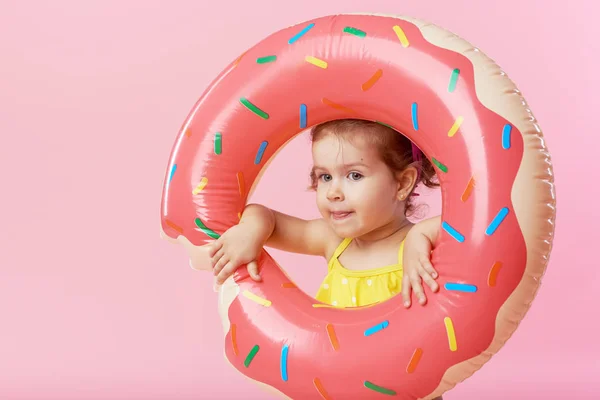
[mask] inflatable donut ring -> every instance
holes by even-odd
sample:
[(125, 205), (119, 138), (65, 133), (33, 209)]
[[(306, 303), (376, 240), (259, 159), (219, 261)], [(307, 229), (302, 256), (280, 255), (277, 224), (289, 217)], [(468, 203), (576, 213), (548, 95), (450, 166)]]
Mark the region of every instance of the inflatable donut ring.
[(264, 249), (258, 259), (262, 282), (254, 282), (242, 267), (219, 289), (219, 305), (225, 333), (224, 356), (240, 373), (290, 399), (359, 399), (393, 397), (400, 399), (433, 399), (473, 374), (503, 346), (525, 315), (536, 294), (550, 254), (555, 221), (555, 195), (551, 162), (539, 127), (517, 87), (495, 63), (467, 42), (436, 26), (406, 17), (349, 14), (322, 17), (277, 31), (249, 49), (222, 72), (200, 98), (180, 129), (166, 169), (161, 206), (161, 228), (164, 237), (192, 248), (208, 244), (237, 222), (260, 175), (284, 144), (312, 125), (335, 119), (358, 118), (387, 124), (414, 142), (435, 165), (442, 191), (442, 235), (432, 255), (441, 289), (436, 293), (427, 292), (428, 304), (404, 309), (400, 295), (370, 307), (343, 309), (322, 304), (298, 288)]

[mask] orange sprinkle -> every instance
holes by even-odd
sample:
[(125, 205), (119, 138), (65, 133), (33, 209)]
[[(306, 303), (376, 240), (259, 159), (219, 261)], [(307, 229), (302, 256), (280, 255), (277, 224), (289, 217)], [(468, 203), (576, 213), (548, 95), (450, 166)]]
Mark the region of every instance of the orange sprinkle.
[(166, 221), (165, 221), (167, 225), (177, 231), (181, 234), (183, 234), (183, 228), (180, 227), (171, 221), (167, 219)]
[(381, 77), (383, 73), (382, 69), (378, 69), (369, 80), (364, 83), (363, 82), (362, 89), (364, 91), (366, 91), (370, 89)]
[(239, 188), (240, 196), (242, 196), (243, 198), (245, 191), (245, 184), (243, 172), (241, 172), (241, 171), (237, 173), (238, 186)]
[(327, 105), (333, 108), (353, 114), (355, 114), (355, 111), (349, 108), (336, 103), (326, 98), (322, 98), (322, 103)]
[(330, 341), (334, 350), (339, 350), (339, 343), (336, 335), (334, 329), (333, 325), (329, 324), (327, 324), (326, 328), (329, 338)]
[(190, 137), (192, 135), (192, 131), (190, 127), (188, 127), (185, 131), (185, 135), (186, 137)]
[(415, 371), (418, 364), (422, 356), (423, 352), (424, 351), (420, 348), (416, 348), (412, 356), (406, 369), (407, 373), (412, 373)]
[(234, 63), (234, 67), (236, 67), (244, 56), (245, 54), (245, 52), (243, 53), (236, 59)]
[(232, 345), (233, 351), (236, 356), (238, 355), (237, 339), (236, 330), (236, 326), (237, 325), (233, 324), (231, 326), (231, 335)]
[(490, 271), (488, 277), (488, 286), (493, 287), (496, 285), (497, 280), (497, 276), (502, 266), (502, 262), (496, 261), (498, 262), (495, 262)]
[(281, 286), (283, 288), (296, 288), (297, 286), (292, 282), (284, 282), (286, 283), (282, 283)]
[(313, 382), (316, 389), (321, 396), (324, 400), (331, 400), (331, 398), (325, 390), (321, 382), (318, 378), (314, 378)]
[(474, 177), (471, 177), (461, 197), (461, 201), (464, 202), (466, 202), (470, 196), (472, 192), (475, 185), (475, 182)]

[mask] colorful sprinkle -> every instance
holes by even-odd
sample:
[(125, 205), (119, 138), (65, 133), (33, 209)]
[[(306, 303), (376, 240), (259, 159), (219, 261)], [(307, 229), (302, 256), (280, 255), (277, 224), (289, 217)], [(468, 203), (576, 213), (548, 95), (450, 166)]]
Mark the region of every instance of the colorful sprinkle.
[(214, 142), (214, 152), (217, 156), (218, 155), (222, 154), (222, 134), (219, 132), (218, 131), (215, 135)]
[(239, 187), (240, 196), (242, 196), (243, 198), (245, 191), (245, 182), (243, 172), (241, 172), (241, 171), (237, 173), (238, 189)]
[(181, 234), (183, 234), (183, 228), (182, 228), (173, 222), (167, 219), (165, 222), (167, 225), (168, 226), (175, 230)]
[(455, 90), (459, 76), (460, 72), (461, 71), (457, 68), (452, 71), (450, 82), (448, 87), (448, 91), (451, 92), (452, 92)]
[(456, 351), (457, 349), (457, 344), (456, 339), (455, 332), (452, 320), (450, 317), (445, 317), (444, 320), (445, 325), (448, 339), (449, 347), (451, 351)]
[(177, 164), (174, 164), (171, 168), (170, 175), (169, 173), (169, 178), (168, 182), (170, 183), (172, 179), (177, 168)]
[(289, 347), (287, 344), (283, 346), (281, 354), (280, 364), (281, 376), (283, 381), (288, 381), (287, 364), (287, 363)]
[(272, 55), (270, 56), (260, 57), (255, 61), (259, 64), (263, 64), (272, 62), (276, 61), (277, 57), (276, 55)]
[(471, 177), (461, 197), (461, 201), (464, 202), (466, 202), (469, 198), (472, 192), (475, 185), (475, 181), (474, 177)]
[(311, 306), (314, 308), (336, 308), (334, 309), (345, 308), (341, 306), (336, 306), (328, 304), (322, 303), (316, 303)]
[(364, 332), (364, 336), (369, 336), (374, 334), (388, 327), (390, 323), (386, 320), (382, 322), (369, 328)]
[(254, 345), (250, 352), (248, 354), (244, 362), (245, 367), (249, 367), (250, 364), (256, 355), (259, 350), (259, 346), (258, 345)]
[(380, 121), (374, 121), (377, 123), (392, 129), (395, 129), (390, 125)]
[(445, 283), (445, 289), (451, 291), (457, 291), (470, 293), (474, 293), (477, 291), (477, 287), (474, 285), (467, 284), (453, 283)]
[(331, 400), (331, 398), (325, 390), (321, 382), (318, 378), (314, 378), (313, 383), (316, 389), (321, 396), (324, 400)]
[(442, 228), (456, 240), (461, 243), (465, 240), (464, 236), (451, 226), (445, 221), (442, 224)]
[(207, 227), (206, 226), (200, 219), (201, 218), (196, 218), (195, 220), (195, 224), (196, 224), (198, 228), (200, 228), (205, 234), (214, 239), (219, 239), (220, 235)]
[(341, 105), (333, 102), (330, 100), (326, 98), (323, 98), (322, 101), (325, 104), (331, 107), (348, 113), (355, 114), (355, 111), (351, 109)]
[(363, 31), (356, 28), (351, 27), (347, 26), (348, 27), (345, 27), (343, 31), (346, 33), (347, 33), (360, 37), (366, 37), (366, 32)]
[(306, 104), (301, 104), (300, 107), (300, 128), (306, 128), (307, 126), (307, 108)]
[(434, 158), (432, 158), (432, 162), (443, 172), (448, 172), (448, 167), (443, 164), (436, 159)]
[(418, 131), (419, 127), (418, 122), (418, 106), (416, 102), (413, 102), (412, 105), (411, 111), (412, 117), (412, 121), (413, 127), (415, 131)]
[(509, 212), (509, 210), (507, 207), (503, 207), (497, 214), (485, 231), (486, 235), (492, 235), (497, 229), (501, 223), (502, 223)]
[(267, 141), (263, 141), (260, 146), (256, 156), (255, 159), (254, 163), (257, 165), (261, 162), (264, 152), (268, 144), (268, 142)]
[(490, 270), (488, 277), (488, 286), (491, 287), (496, 287), (497, 277), (502, 266), (502, 263), (498, 261), (496, 262), (495, 262)]
[(392, 390), (379, 386), (376, 385), (368, 381), (365, 381), (363, 385), (367, 388), (383, 394), (390, 395), (396, 395), (396, 392)]
[(282, 283), (281, 286), (283, 288), (297, 288), (296, 284), (295, 284), (292, 282), (284, 282), (286, 283)]
[(503, 127), (502, 138), (502, 145), (503, 149), (510, 149), (511, 145), (511, 132), (512, 128), (511, 125), (507, 124)]
[(448, 136), (451, 137), (452, 137), (456, 134), (460, 127), (464, 119), (462, 116), (458, 116), (451, 128), (448, 132)]
[(240, 103), (242, 104), (249, 110), (260, 117), (264, 119), (268, 119), (269, 115), (245, 98), (241, 97), (243, 98), (240, 98)]
[(369, 90), (378, 80), (382, 77), (383, 73), (382, 69), (378, 69), (369, 79), (369, 80), (362, 84), (362, 90), (365, 91)]
[(406, 369), (407, 373), (413, 373), (416, 369), (419, 362), (422, 356), (423, 352), (424, 351), (420, 348), (416, 348), (412, 356)]
[(232, 324), (231, 327), (231, 336), (232, 346), (234, 354), (235, 355), (237, 356), (239, 352), (238, 350), (237, 341), (237, 326), (234, 324)]
[(321, 68), (326, 69), (328, 64), (327, 63), (326, 61), (322, 60), (312, 56), (306, 56), (305, 60), (309, 63)]
[(204, 189), (208, 182), (208, 179), (205, 177), (203, 177), (200, 182), (193, 191), (192, 190), (193, 195), (197, 195), (199, 193)]
[(289, 39), (288, 44), (292, 44), (302, 37), (304, 35), (312, 28), (313, 28), (315, 24), (313, 23), (310, 24), (304, 28), (298, 33), (291, 38)]
[(237, 66), (240, 62), (246, 53), (245, 51), (244, 53), (243, 53), (236, 59), (234, 63), (234, 67), (238, 67)]
[(270, 307), (272, 305), (271, 301), (268, 300), (264, 298), (260, 297), (253, 293), (248, 290), (244, 290), (243, 295), (250, 300), (255, 302), (256, 303), (266, 307)]
[(326, 329), (330, 342), (332, 346), (335, 351), (339, 350), (339, 344), (334, 328), (332, 324), (326, 324)]
[(185, 131), (185, 136), (187, 137), (191, 137), (192, 133), (192, 130), (189, 126)]
[(405, 48), (409, 46), (409, 42), (403, 30), (397, 25), (396, 24), (393, 28), (393, 29), (397, 36), (399, 40), (403, 47), (405, 47)]

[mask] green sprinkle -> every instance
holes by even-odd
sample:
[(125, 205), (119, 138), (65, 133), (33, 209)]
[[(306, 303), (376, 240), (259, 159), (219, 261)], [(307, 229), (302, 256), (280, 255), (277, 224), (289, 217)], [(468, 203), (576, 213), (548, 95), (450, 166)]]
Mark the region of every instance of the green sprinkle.
[(344, 32), (352, 34), (359, 37), (364, 37), (366, 36), (366, 32), (363, 31), (352, 27), (345, 27), (344, 30)]
[(273, 62), (277, 59), (277, 56), (273, 55), (270, 56), (260, 57), (255, 61), (259, 64), (263, 64)]
[(259, 349), (259, 347), (258, 345), (254, 345), (254, 346), (249, 353), (246, 358), (244, 362), (245, 367), (248, 367), (252, 361)]
[(450, 81), (448, 89), (449, 92), (453, 92), (455, 89), (460, 72), (461, 71), (457, 68), (453, 70)]
[(218, 131), (215, 135), (214, 144), (214, 153), (218, 155), (220, 155), (222, 152), (222, 134), (219, 132)]
[(436, 159), (434, 158), (432, 158), (433, 163), (442, 171), (444, 172), (448, 172), (448, 167), (443, 164)]
[(381, 387), (374, 384), (368, 381), (364, 381), (364, 386), (370, 389), (378, 392), (383, 394), (392, 395), (396, 395), (396, 392), (392, 390)]
[(394, 129), (391, 125), (385, 123), (380, 121), (374, 121), (377, 122), (379, 124), (380, 124), (389, 128)]
[(240, 100), (241, 104), (242, 104), (251, 111), (260, 117), (264, 119), (268, 119), (269, 115), (265, 112), (253, 104), (248, 100), (245, 98), (241, 98)]
[(195, 218), (195, 223), (205, 234), (214, 239), (217, 239), (221, 236), (215, 232), (204, 225), (204, 224), (199, 218)]

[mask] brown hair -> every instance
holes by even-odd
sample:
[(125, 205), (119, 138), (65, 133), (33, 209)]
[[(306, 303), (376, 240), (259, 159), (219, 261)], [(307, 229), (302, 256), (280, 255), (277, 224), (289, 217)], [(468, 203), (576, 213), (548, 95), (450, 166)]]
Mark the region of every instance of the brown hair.
[[(324, 122), (311, 128), (311, 141), (315, 143), (330, 133), (348, 140), (359, 135), (367, 139), (369, 143), (377, 147), (382, 159), (391, 170), (399, 172), (410, 166), (415, 167), (419, 173), (419, 180), (415, 186), (422, 182), (426, 187), (433, 188), (439, 186), (434, 168), (430, 161), (425, 156), (421, 156), (417, 160), (413, 159), (413, 148), (412, 143), (409, 139), (392, 128), (377, 122), (357, 119), (343, 119)], [(405, 213), (408, 214), (414, 211), (411, 193), (406, 200)], [(316, 176), (311, 172), (311, 189), (316, 189)]]

